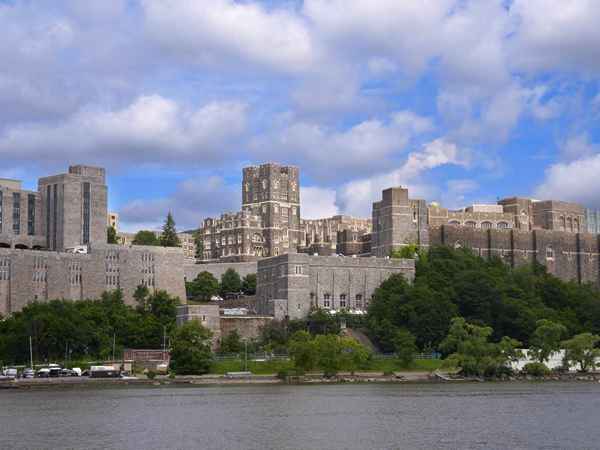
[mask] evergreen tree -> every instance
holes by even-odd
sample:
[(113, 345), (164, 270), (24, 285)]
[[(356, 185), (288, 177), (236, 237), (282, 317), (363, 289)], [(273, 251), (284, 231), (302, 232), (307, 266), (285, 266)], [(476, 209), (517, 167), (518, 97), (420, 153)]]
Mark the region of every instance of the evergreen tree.
[(238, 293), (242, 291), (242, 281), (238, 273), (234, 269), (230, 268), (221, 276), (221, 294), (224, 295), (228, 293)]
[(255, 274), (249, 274), (245, 277), (244, 277), (242, 285), (242, 289), (245, 295), (256, 295), (257, 275)]
[(171, 212), (169, 212), (163, 226), (162, 233), (159, 240), (161, 246), (166, 247), (180, 247), (180, 242), (177, 233), (174, 220)]
[(110, 244), (118, 244), (118, 238), (116, 229), (112, 226), (108, 226), (107, 229), (107, 243)]
[(195, 254), (195, 258), (198, 262), (204, 259), (204, 242), (202, 238), (202, 236), (199, 230), (194, 233), (194, 241), (196, 248)]

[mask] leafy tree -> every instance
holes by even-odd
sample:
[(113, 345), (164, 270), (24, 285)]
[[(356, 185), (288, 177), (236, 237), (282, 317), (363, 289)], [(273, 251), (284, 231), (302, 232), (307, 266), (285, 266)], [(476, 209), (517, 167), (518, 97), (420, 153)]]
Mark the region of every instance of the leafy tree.
[(201, 325), (198, 321), (193, 320), (187, 322), (175, 330), (172, 337), (171, 360), (170, 364), (171, 368), (175, 373), (183, 375), (194, 374), (198, 375), (208, 373), (212, 360), (211, 341), (212, 333)]
[(218, 294), (220, 290), (219, 282), (210, 272), (204, 271), (199, 273), (195, 279), (191, 283), (187, 283), (186, 287), (190, 298), (194, 300), (207, 301), (213, 296)]
[(416, 259), (420, 250), (416, 244), (408, 244), (403, 246), (399, 249), (392, 249), (390, 252), (390, 258), (399, 259)]
[(162, 233), (159, 239), (160, 245), (164, 247), (180, 247), (180, 242), (179, 238), (177, 234), (175, 223), (171, 212), (169, 212), (166, 219), (162, 229)]
[(179, 304), (179, 298), (171, 297), (165, 290), (159, 290), (150, 295), (147, 302), (149, 307), (150, 314), (164, 326), (167, 326), (175, 322), (177, 313), (177, 307)]
[(226, 337), (222, 338), (220, 344), (220, 351), (223, 353), (238, 353), (242, 352), (243, 344), (239, 334), (237, 330), (234, 329), (233, 331), (229, 333)]
[(144, 285), (138, 285), (134, 292), (133, 297), (136, 301), (138, 310), (143, 312), (148, 310), (148, 306), (147, 301), (150, 294), (148, 287)]
[(600, 342), (600, 336), (589, 333), (583, 333), (577, 335), (570, 339), (562, 342), (562, 345), (565, 350), (565, 361), (568, 365), (579, 364), (580, 372), (587, 372), (590, 370), (594, 370), (597, 366), (596, 360), (600, 357), (600, 349), (596, 348), (597, 344)]
[(371, 355), (367, 348), (365, 347), (352, 337), (339, 337), (338, 341), (340, 349), (340, 366), (345, 369), (353, 373), (360, 368), (364, 367)]
[(107, 229), (107, 243), (110, 244), (118, 244), (118, 238), (116, 229), (112, 226), (108, 226)]
[(393, 341), (396, 355), (404, 367), (408, 367), (413, 364), (417, 350), (416, 341), (414, 335), (406, 329), (402, 328), (397, 330)]
[(314, 341), (311, 335), (306, 331), (298, 331), (291, 337), (289, 345), (289, 354), (293, 361), (295, 368), (303, 372), (306, 372), (314, 369), (317, 363), (317, 349)]
[(543, 363), (547, 362), (552, 353), (557, 352), (560, 348), (562, 338), (566, 333), (566, 328), (563, 324), (556, 323), (546, 319), (541, 319), (536, 324), (537, 327), (531, 337), (530, 348), (531, 353), (539, 363)]
[(221, 285), (220, 289), (223, 296), (227, 293), (237, 293), (241, 292), (242, 288), (242, 282), (240, 277), (238, 273), (233, 269), (229, 267), (221, 277)]
[(203, 237), (199, 229), (194, 234), (194, 242), (196, 247), (195, 254), (195, 258), (198, 262), (204, 259), (204, 242)]
[(136, 233), (132, 242), (134, 245), (159, 246), (159, 241), (156, 235), (153, 231), (145, 230), (141, 230)]
[(257, 279), (257, 275), (255, 274), (248, 274), (243, 278), (242, 287), (242, 291), (243, 291), (245, 295), (255, 295), (256, 293)]
[(316, 348), (317, 360), (317, 364), (323, 371), (326, 377), (335, 376), (341, 368), (341, 348), (339, 344), (339, 337), (331, 334), (325, 335), (318, 335), (313, 338), (313, 341)]

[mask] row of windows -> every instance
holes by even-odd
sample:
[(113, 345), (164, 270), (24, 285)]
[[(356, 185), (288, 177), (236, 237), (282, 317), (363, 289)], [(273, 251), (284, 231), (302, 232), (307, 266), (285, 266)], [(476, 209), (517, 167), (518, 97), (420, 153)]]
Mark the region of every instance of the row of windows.
[(155, 285), (155, 281), (154, 277), (150, 277), (147, 279), (142, 279), (140, 283), (140, 285), (148, 287), (154, 287)]
[(0, 270), (0, 281), (6, 281), (10, 280), (10, 271), (8, 270)]
[[(354, 303), (354, 307), (360, 309), (368, 307), (369, 301), (363, 302), (363, 294), (356, 294)], [(323, 296), (323, 308), (331, 308), (335, 307), (334, 302), (330, 294), (326, 292)], [(340, 294), (338, 304), (339, 308), (346, 308), (353, 306), (350, 304), (346, 294)], [(315, 301), (315, 294), (311, 292), (310, 296), (312, 305)]]
[(43, 283), (47, 282), (47, 272), (45, 271), (34, 271), (33, 274), (32, 278), (34, 282), (39, 283)]
[[(480, 227), (483, 229), (493, 229), (495, 225), (491, 222), (486, 221), (481, 223)], [(507, 222), (498, 222), (496, 226), (497, 229), (506, 229), (510, 228), (510, 224)], [(476, 228), (478, 223), (474, 221), (467, 221), (463, 223), (465, 227)], [(447, 224), (454, 226), (460, 226), (461, 222), (456, 220), (452, 220)]]
[(81, 285), (82, 280), (82, 276), (81, 273), (74, 273), (76, 274), (71, 274), (70, 279), (70, 284), (73, 285)]
[(117, 275), (106, 275), (106, 285), (109, 286), (119, 286), (120, 282), (120, 277)]
[(142, 262), (154, 262), (154, 254), (150, 253), (142, 253), (141, 258)]
[(105, 254), (105, 259), (108, 261), (118, 261), (119, 259), (119, 252), (117, 251), (107, 251)]

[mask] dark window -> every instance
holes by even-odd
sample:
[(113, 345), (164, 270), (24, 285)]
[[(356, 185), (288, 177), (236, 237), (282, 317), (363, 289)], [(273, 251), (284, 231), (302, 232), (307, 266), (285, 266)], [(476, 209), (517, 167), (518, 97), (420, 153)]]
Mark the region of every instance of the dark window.
[(46, 238), (47, 246), (51, 246), (51, 227), (50, 229), (51, 224), (50, 220), (51, 216), (51, 187), (49, 184), (46, 189)]
[(35, 195), (29, 193), (28, 198), (28, 235), (34, 235), (35, 233), (35, 207), (36, 199)]
[(3, 230), (2, 231), (3, 224), (3, 193), (4, 192), (0, 191), (0, 234)]
[(53, 244), (52, 249), (57, 249), (57, 233), (58, 211), (58, 185), (54, 183), (53, 188), (53, 220), (52, 233), (53, 237), (52, 238)]
[(13, 195), (13, 230), (14, 234), (20, 234), (21, 229), (20, 225), (20, 221), (21, 217), (20, 210), (21, 194), (14, 192)]
[(83, 244), (88, 244), (90, 241), (90, 225), (91, 207), (90, 203), (91, 191), (91, 186), (89, 182), (84, 182), (83, 185)]

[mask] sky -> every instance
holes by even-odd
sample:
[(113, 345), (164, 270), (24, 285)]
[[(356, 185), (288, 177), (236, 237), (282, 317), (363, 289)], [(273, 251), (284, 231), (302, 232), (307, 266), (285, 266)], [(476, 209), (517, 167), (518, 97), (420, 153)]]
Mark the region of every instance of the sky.
[(241, 168), (247, 165), (271, 161), (300, 166), (302, 217), (314, 218), (344, 213), (368, 218), (384, 187), (408, 186), (412, 198), (422, 198), (455, 208), (514, 195), (577, 201), (591, 208), (600, 208), (600, 8), (597, 0), (125, 0), (0, 0), (0, 177), (23, 179), (26, 187), (35, 188), (38, 177), (65, 171), (70, 164), (92, 164), (107, 167), (110, 210), (118, 212), (125, 231), (159, 227), (168, 211), (172, 211), (179, 229), (197, 228), (203, 218), (240, 209)]

